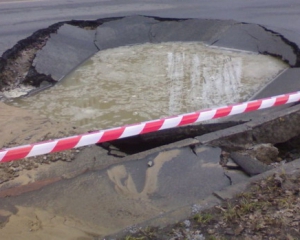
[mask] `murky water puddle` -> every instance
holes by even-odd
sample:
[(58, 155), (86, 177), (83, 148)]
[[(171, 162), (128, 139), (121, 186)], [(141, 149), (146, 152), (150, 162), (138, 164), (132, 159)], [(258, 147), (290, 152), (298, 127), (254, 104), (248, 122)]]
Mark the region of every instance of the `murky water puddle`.
[(208, 47), (200, 43), (165, 43), (161, 44), (148, 44), (118, 48), (101, 51), (88, 60), (54, 87), (29, 98), (18, 99), (13, 101), (14, 105), (23, 108), (35, 110), (41, 115), (54, 119), (71, 121), (75, 125), (81, 126), (89, 129), (113, 127), (121, 125), (143, 121), (199, 110), (205, 108), (225, 105), (246, 100), (288, 66), (281, 61), (268, 56)]

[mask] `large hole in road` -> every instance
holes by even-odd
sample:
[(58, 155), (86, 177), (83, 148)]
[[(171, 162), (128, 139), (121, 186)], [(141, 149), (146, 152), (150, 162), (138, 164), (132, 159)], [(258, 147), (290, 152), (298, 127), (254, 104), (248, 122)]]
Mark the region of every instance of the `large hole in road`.
[[(148, 24), (143, 25), (140, 18), (136, 19), (132, 28), (125, 17), (117, 23), (112, 21), (106, 26), (93, 25), (94, 29), (98, 27), (97, 34), (98, 47), (102, 50), (52, 88), (26, 98), (15, 99), (11, 103), (26, 108), (32, 109), (42, 115), (58, 120), (64, 120), (83, 126), (87, 129), (108, 127), (201, 109), (246, 100), (277, 76), (284, 69), (288, 67), (283, 61), (293, 67), (299, 65), (296, 48), (283, 37), (255, 25), (230, 23), (220, 30), (215, 28), (223, 23), (216, 21), (144, 19)], [(132, 224), (194, 202), (210, 193), (209, 189), (218, 190), (242, 179), (233, 177), (219, 165), (220, 149), (213, 149), (200, 146), (191, 146), (193, 153), (187, 148), (152, 153), (140, 161), (131, 161), (113, 166), (103, 171), (87, 172), (77, 177), (61, 166), (62, 176), (66, 179), (32, 194), (22, 195), (19, 199), (7, 198), (7, 203), (19, 206), (21, 202), (26, 208), (19, 208), (18, 216), (30, 219), (33, 213), (41, 214), (45, 220), (60, 216), (66, 221), (84, 224), (85, 231), (102, 234), (114, 231)], [(24, 80), (16, 80), (36, 87), (58, 80), (74, 67), (70, 62), (81, 63), (87, 56), (82, 54), (82, 50), (88, 43), (81, 44), (79, 38), (91, 39), (90, 45), (94, 44), (93, 31), (89, 27), (87, 32), (79, 27), (61, 25), (56, 33), (52, 32), (39, 45), (31, 44), (36, 47), (44, 46), (40, 49), (31, 49), (30, 56), (36, 55), (30, 64), (30, 69), (23, 68)], [(281, 149), (287, 149), (282, 158), (294, 157), (284, 156), (299, 145), (299, 113), (290, 109), (285, 116), (277, 114), (272, 120), (240, 125), (236, 129), (241, 130), (233, 133), (226, 129), (210, 142), (224, 149), (239, 151), (261, 143), (270, 143)], [(199, 125), (175, 129), (161, 135), (147, 135), (146, 141), (141, 144), (141, 139), (135, 138), (136, 142), (126, 149), (129, 154), (178, 140), (199, 135), (238, 124), (234, 122)], [(151, 36), (151, 44), (123, 47), (119, 46), (144, 43), (137, 25), (141, 23), (144, 27), (151, 22), (151, 31), (146, 27), (146, 36)], [(15, 75), (9, 75), (11, 68), (21, 62), (8, 59), (6, 54), (5, 74), (13, 79)], [(264, 157), (277, 150), (269, 144), (261, 144), (259, 149)], [(202, 40), (210, 46), (218, 42), (232, 49), (206, 48), (197, 36), (203, 36)], [(240, 30), (241, 34), (249, 31), (248, 38), (234, 42), (234, 38), (242, 35), (232, 33)], [(133, 142), (132, 138), (113, 143), (121, 148)], [(242, 43), (249, 43), (244, 46), (247, 53), (231, 50)], [(15, 47), (16, 59), (25, 52), (21, 48)], [(222, 34), (230, 29), (223, 39), (214, 33)], [(14, 217), (8, 218), (8, 224), (14, 224)], [(29, 177), (29, 182), (41, 180)], [(37, 221), (37, 215), (33, 214), (33, 222)], [(92, 169), (97, 161), (94, 157)], [(83, 161), (90, 157), (85, 155)], [(57, 233), (51, 231), (52, 237)], [(52, 171), (60, 177), (60, 173)], [(50, 176), (47, 171), (45, 178)], [(276, 59), (266, 55), (276, 56)], [(299, 157), (299, 151), (294, 154)], [(18, 195), (21, 189), (17, 188)]]
[(289, 66), (283, 62), (273, 57), (249, 52), (210, 47), (201, 43), (173, 42), (175, 43), (146, 44), (122, 47), (100, 51), (53, 87), (30, 97), (16, 99), (10, 103), (18, 107), (34, 110), (39, 115), (60, 121), (71, 121), (75, 126), (79, 126), (87, 130), (96, 129), (102, 129), (140, 122), (199, 110), (238, 102), (246, 100), (273, 79), (281, 72)]
[[(276, 77), (286, 68), (299, 66), (299, 47), (283, 36), (260, 25), (216, 20), (190, 19), (166, 19), (151, 17), (136, 16), (132, 17), (100, 19), (93, 21), (78, 21), (62, 22), (38, 31), (26, 39), (22, 40), (13, 48), (5, 52), (0, 59), (0, 86), (4, 95), (9, 98), (7, 102), (22, 108), (32, 109), (40, 115), (57, 120), (65, 120), (86, 130), (100, 129), (138, 122), (247, 100)], [(236, 119), (231, 122), (191, 126), (162, 131), (157, 134), (149, 134), (113, 142), (127, 153), (134, 153), (190, 137), (194, 137), (242, 123)], [(29, 91), (29, 97), (11, 98), (15, 94), (25, 94)], [(289, 77), (283, 80), (292, 83), (293, 74), (286, 74), (282, 74)], [(287, 92), (286, 86), (294, 86), (294, 84), (283, 84), (285, 86), (277, 94)], [(58, 83), (44, 92), (40, 90), (50, 87), (54, 83)], [(82, 66), (73, 71), (78, 64)]]

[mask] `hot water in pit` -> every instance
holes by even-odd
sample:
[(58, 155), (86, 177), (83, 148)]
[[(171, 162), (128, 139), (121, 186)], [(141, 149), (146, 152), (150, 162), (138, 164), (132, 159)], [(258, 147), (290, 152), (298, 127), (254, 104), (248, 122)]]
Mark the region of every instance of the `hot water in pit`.
[(248, 52), (210, 47), (200, 43), (192, 42), (188, 43), (171, 42), (159, 44), (147, 44), (122, 47), (101, 51), (96, 54), (50, 89), (29, 97), (15, 99), (9, 103), (19, 107), (34, 110), (40, 115), (61, 121), (70, 121), (73, 125), (82, 127), (87, 130), (96, 129), (102, 129), (154, 119), (214, 107), (245, 101), (289, 66), (279, 60), (269, 56)]

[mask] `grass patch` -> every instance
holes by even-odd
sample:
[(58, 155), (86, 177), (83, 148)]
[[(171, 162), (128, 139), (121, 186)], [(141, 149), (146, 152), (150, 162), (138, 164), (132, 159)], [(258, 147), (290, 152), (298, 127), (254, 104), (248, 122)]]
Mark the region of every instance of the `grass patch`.
[(213, 215), (210, 213), (198, 213), (200, 214), (196, 214), (193, 218), (196, 222), (205, 224), (210, 222), (213, 218)]

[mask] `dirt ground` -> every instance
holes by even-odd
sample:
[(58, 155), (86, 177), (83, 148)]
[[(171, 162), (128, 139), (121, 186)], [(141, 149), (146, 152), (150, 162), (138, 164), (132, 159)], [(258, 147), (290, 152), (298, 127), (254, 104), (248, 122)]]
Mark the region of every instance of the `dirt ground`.
[[(69, 136), (80, 133), (84, 133), (74, 126), (73, 128), (71, 124), (53, 121), (36, 115), (29, 111), (10, 106), (0, 101), (0, 148), (8, 148), (37, 142), (46, 140), (59, 138)], [(18, 176), (23, 169), (30, 170), (37, 167), (41, 164), (49, 164), (58, 161), (73, 161), (77, 150), (70, 150), (60, 153), (56, 153), (49, 155), (45, 155), (36, 157), (32, 157), (27, 159), (0, 164), (0, 184), (13, 179)]]
[(90, 240), (94, 239), (94, 235), (89, 226), (77, 220), (70, 217), (59, 216), (41, 209), (22, 207), (18, 206), (17, 213), (13, 214), (7, 211), (4, 213), (2, 209), (1, 216), (6, 214), (9, 216), (9, 220), (5, 225), (0, 231), (0, 235), (1, 239), (14, 240), (22, 239), (29, 240), (52, 239), (50, 240), (71, 239)]

